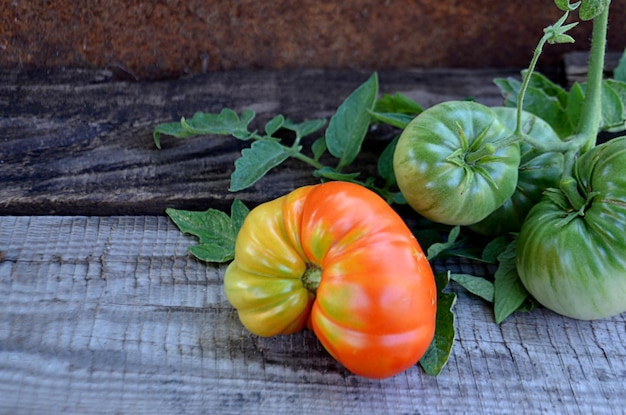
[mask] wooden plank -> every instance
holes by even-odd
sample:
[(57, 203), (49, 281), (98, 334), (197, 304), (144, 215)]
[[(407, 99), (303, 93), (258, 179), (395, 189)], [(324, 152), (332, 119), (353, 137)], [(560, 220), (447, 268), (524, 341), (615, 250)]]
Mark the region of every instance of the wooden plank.
[[(158, 82), (114, 82), (110, 72), (93, 70), (26, 71), (0, 69), (0, 213), (22, 215), (33, 214), (90, 215), (162, 214), (166, 206), (198, 210), (210, 207), (227, 208), (235, 196), (227, 191), (234, 161), (245, 144), (231, 138), (203, 137), (184, 140), (163, 138), (163, 151), (156, 150), (151, 133), (157, 123), (175, 121), (199, 111), (218, 112), (225, 106), (237, 110), (252, 109), (257, 112), (256, 128), (277, 114), (282, 113), (296, 121), (329, 117), (346, 96), (371, 74), (363, 72), (306, 70), (292, 71), (240, 71), (212, 73), (177, 80)], [(407, 70), (380, 72), (381, 93), (403, 92), (427, 107), (443, 100), (472, 97), (489, 105), (501, 103), (500, 94), (491, 79), (515, 74), (511, 71), (491, 70)], [(301, 162), (289, 161), (251, 189), (236, 195), (252, 205), (286, 193), (299, 185), (314, 182), (311, 169), (302, 168)], [(390, 140), (389, 130), (372, 132), (357, 167), (371, 170), (384, 144)]]
[[(256, 338), (243, 329), (221, 291), (224, 267), (207, 265), (191, 259), (185, 250), (194, 240), (181, 234), (166, 218), (147, 216), (109, 217), (1, 216), (0, 225), (0, 414), (82, 414), (125, 413), (158, 415), (251, 413), (258, 414), (342, 414), (455, 413), (487, 414), (525, 413), (620, 414), (626, 404), (626, 322), (625, 315), (593, 322), (571, 320), (541, 309), (514, 316), (500, 325), (495, 324), (489, 306), (455, 287), (460, 297), (456, 307), (458, 335), (450, 361), (439, 378), (429, 377), (416, 367), (390, 379), (375, 381), (352, 376), (327, 355), (310, 332), (274, 338)], [(461, 262), (437, 263), (437, 271), (476, 272), (477, 264)]]

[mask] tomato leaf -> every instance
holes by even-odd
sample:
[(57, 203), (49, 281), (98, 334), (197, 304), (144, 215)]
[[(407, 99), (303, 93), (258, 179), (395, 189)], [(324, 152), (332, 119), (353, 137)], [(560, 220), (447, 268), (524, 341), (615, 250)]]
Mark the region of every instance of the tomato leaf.
[(520, 308), (529, 297), (529, 293), (525, 288), (522, 283), (517, 272), (515, 252), (516, 252), (517, 239), (514, 239), (498, 257), (499, 265), (494, 275), (494, 309), (495, 319), (498, 324), (502, 322), (509, 316)]
[[(524, 109), (549, 123), (550, 125), (561, 138), (567, 137), (573, 133), (574, 127), (567, 115), (566, 109), (568, 97), (568, 93), (560, 87), (548, 80), (544, 77), (537, 74), (533, 74), (524, 98)], [(504, 106), (516, 107), (518, 98), (522, 83), (514, 78), (497, 78), (494, 81), (501, 91), (504, 98)]]
[(455, 338), (455, 316), (453, 310), (457, 296), (453, 293), (443, 292), (447, 286), (450, 278), (450, 273), (446, 272), (435, 275), (438, 290), (435, 335), (429, 347), (419, 362), (426, 373), (432, 376), (437, 376), (445, 366), (448, 361)]
[(166, 123), (157, 125), (153, 132), (154, 141), (157, 148), (161, 148), (160, 143), (160, 138), (161, 134), (169, 135), (178, 138), (185, 138), (200, 135), (231, 135), (239, 139), (246, 140), (251, 138), (252, 134), (248, 130), (248, 126), (255, 116), (254, 112), (250, 110), (244, 110), (240, 117), (233, 109), (225, 108), (218, 114), (198, 112), (190, 119), (186, 119), (183, 117), (179, 123)]
[(466, 274), (450, 274), (450, 278), (471, 293), (491, 303), (494, 301), (494, 284), (484, 278)]
[(275, 133), (282, 127), (285, 122), (285, 120), (284, 116), (279, 114), (274, 117), (265, 124), (264, 130), (266, 135), (271, 136)]
[(166, 209), (166, 213), (181, 231), (199, 238), (200, 244), (187, 248), (191, 254), (202, 261), (221, 263), (231, 261), (234, 257), (236, 237), (245, 217), (250, 210), (239, 200), (235, 200), (231, 207), (231, 217), (219, 210), (211, 209), (201, 212), (182, 210), (170, 208)]
[(374, 109), (374, 112), (383, 113), (394, 113), (411, 115), (413, 117), (424, 111), (420, 105), (410, 98), (400, 93), (397, 92), (393, 95), (385, 94), (376, 101)]
[(502, 235), (493, 239), (486, 244), (481, 255), (481, 259), (486, 262), (491, 263), (496, 263), (498, 255), (502, 253), (510, 242), (510, 237), (507, 235)]
[(582, 4), (579, 11), (579, 15), (581, 19), (585, 21), (594, 19), (597, 16), (609, 5), (610, 0), (582, 0)]
[(387, 186), (391, 186), (396, 182), (394, 170), (393, 165), (393, 157), (396, 146), (399, 139), (399, 135), (390, 142), (380, 155), (377, 164), (377, 171), (380, 176), (385, 182)]
[(389, 125), (397, 128), (404, 129), (415, 117), (407, 114), (393, 113), (373, 112), (371, 114), (372, 118), (378, 121)]
[(613, 79), (617, 81), (626, 82), (626, 48), (619, 61), (617, 66), (614, 70)]
[(304, 121), (300, 123), (295, 123), (287, 118), (282, 126), (284, 128), (294, 132), (296, 134), (297, 138), (301, 138), (311, 134), (323, 128), (326, 124), (326, 119), (313, 119)]
[(339, 107), (336, 112), (331, 118), (326, 133), (326, 142), (329, 152), (335, 157), (339, 159), (338, 170), (345, 166), (350, 164), (356, 157), (360, 150), (370, 124), (371, 118), (369, 111), (373, 108), (378, 92), (378, 77), (375, 72), (369, 79), (355, 90)]
[(444, 242), (435, 243), (429, 246), (427, 250), (427, 257), (429, 261), (431, 261), (445, 251), (456, 246), (457, 244), (457, 239), (460, 233), (460, 227), (458, 225), (452, 228), (448, 236), (448, 241)]
[(235, 161), (235, 170), (231, 176), (231, 184), (229, 190), (233, 192), (242, 190), (251, 186), (264, 176), (268, 171), (277, 166), (291, 156), (299, 151), (299, 148), (288, 148), (275, 141), (269, 140), (254, 141), (250, 148), (242, 150), (242, 156)]

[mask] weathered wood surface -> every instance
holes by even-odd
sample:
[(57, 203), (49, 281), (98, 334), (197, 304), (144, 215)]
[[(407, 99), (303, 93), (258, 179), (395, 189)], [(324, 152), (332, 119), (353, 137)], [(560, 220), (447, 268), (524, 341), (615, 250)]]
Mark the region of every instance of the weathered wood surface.
[[(156, 150), (151, 133), (158, 123), (176, 121), (182, 116), (191, 117), (196, 111), (219, 112), (224, 106), (237, 110), (252, 109), (257, 112), (257, 128), (279, 112), (298, 122), (309, 118), (328, 118), (350, 92), (367, 79), (370, 73), (347, 71), (251, 71), (212, 73), (179, 80), (148, 83), (114, 82), (109, 72), (76, 70), (45, 72), (0, 71), (0, 214), (23, 214), (91, 215), (162, 214), (166, 206), (191, 209), (222, 208), (229, 206), (234, 196), (227, 192), (234, 161), (243, 147), (250, 145), (231, 138), (201, 137), (184, 140), (163, 137), (163, 150)], [(518, 74), (511, 71), (410, 70), (380, 72), (381, 93), (404, 92), (426, 107), (443, 100), (473, 97), (492, 106), (501, 103), (502, 98), (492, 81), (494, 77)], [(251, 189), (238, 193), (238, 197), (254, 204), (285, 193), (302, 184), (313, 182), (312, 169), (304, 169), (301, 162), (289, 161)], [(367, 141), (360, 166), (372, 166), (383, 145), (380, 141), (391, 137), (373, 133), (373, 139)]]
[[(449, 363), (437, 379), (426, 375), (417, 367), (380, 382), (350, 375), (325, 352), (310, 332), (272, 338), (257, 338), (244, 330), (222, 292), (223, 266), (209, 266), (191, 259), (185, 250), (194, 240), (181, 234), (165, 217), (49, 217), (3, 216), (0, 225), (0, 414), (231, 414), (235, 413), (266, 414), (503, 414), (507, 413), (622, 414), (626, 405), (626, 316), (592, 322), (571, 320), (541, 309), (511, 317), (500, 325), (495, 324), (489, 306), (457, 289), (460, 297), (456, 307), (458, 337)], [(477, 272), (473, 263), (438, 263), (437, 270), (451, 269), (456, 272)]]
[[(258, 126), (278, 112), (297, 120), (330, 116), (339, 103), (370, 74), (350, 71), (310, 71), (214, 73), (187, 79), (149, 83), (115, 81), (110, 72), (75, 70), (43, 72), (0, 70), (0, 414), (101, 413), (166, 414), (297, 413), (312, 414), (525, 413), (620, 414), (626, 406), (625, 315), (592, 323), (570, 320), (541, 309), (495, 324), (489, 306), (460, 290), (456, 309), (458, 335), (450, 361), (439, 378), (428, 377), (417, 367), (388, 380), (372, 381), (353, 376), (328, 356), (310, 332), (268, 339), (254, 337), (244, 330), (222, 292), (223, 266), (212, 266), (192, 260), (185, 250), (194, 240), (180, 233), (162, 214), (166, 206), (199, 209), (228, 207), (234, 195), (227, 192), (229, 178), (242, 144), (230, 138), (163, 139), (163, 150), (157, 150), (152, 140), (153, 125), (191, 115), (198, 110), (217, 112), (225, 105), (239, 111), (249, 107), (256, 110)], [(502, 101), (491, 80), (495, 77), (517, 75), (517, 71), (381, 71), (381, 92), (404, 92), (426, 107), (443, 100), (471, 97), (492, 106)], [(276, 170), (250, 190), (235, 194), (251, 206), (315, 180), (296, 160)], [(359, 167), (370, 166), (389, 136), (387, 131), (373, 131)], [(467, 262), (436, 263), (437, 269), (478, 274), (492, 271), (479, 264)]]

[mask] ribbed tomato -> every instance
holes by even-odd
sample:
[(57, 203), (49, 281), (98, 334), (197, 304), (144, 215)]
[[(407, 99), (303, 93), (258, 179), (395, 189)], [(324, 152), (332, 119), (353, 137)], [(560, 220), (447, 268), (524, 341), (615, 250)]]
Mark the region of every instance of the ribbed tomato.
[(343, 182), (331, 182), (300, 188), (285, 196), (258, 206), (249, 213), (237, 237), (235, 255), (225, 274), (225, 294), (237, 311), (241, 321), (253, 333), (263, 336), (294, 333), (306, 327), (311, 328), (328, 352), (353, 373), (369, 378), (385, 378), (401, 372), (417, 363), (430, 344), (434, 335), (436, 308), (436, 288), (432, 269), (419, 244), (404, 222), (381, 197), (361, 186)]

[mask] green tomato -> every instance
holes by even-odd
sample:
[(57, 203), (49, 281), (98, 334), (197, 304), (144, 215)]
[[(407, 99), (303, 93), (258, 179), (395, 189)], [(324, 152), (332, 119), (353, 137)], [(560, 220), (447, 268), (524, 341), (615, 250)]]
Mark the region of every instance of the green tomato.
[(470, 225), (483, 219), (504, 203), (513, 194), (517, 180), (520, 157), (519, 145), (515, 143), (498, 148), (497, 142), (508, 137), (510, 132), (490, 108), (479, 103), (466, 101), (451, 101), (438, 104), (425, 110), (409, 123), (400, 136), (394, 155), (393, 164), (398, 186), (410, 206), (422, 216), (435, 222), (452, 225)]
[(548, 189), (544, 198), (531, 209), (520, 231), (516, 255), (517, 269), (522, 282), (529, 292), (544, 306), (558, 313), (572, 318), (589, 320), (609, 317), (626, 311), (626, 240), (623, 233), (626, 228), (626, 135), (593, 148), (579, 157), (574, 164), (573, 177), (561, 181), (559, 189)]
[[(521, 157), (516, 188), (512, 196), (500, 207), (483, 220), (469, 227), (474, 231), (484, 235), (494, 236), (519, 231), (524, 220), (532, 206), (541, 200), (543, 192), (546, 188), (557, 186), (562, 175), (564, 158), (561, 152), (541, 152), (524, 142), (520, 142)], [(522, 112), (522, 133), (548, 144), (561, 142), (560, 138), (549, 124), (542, 119), (528, 112)], [(492, 109), (511, 132), (515, 131), (516, 125), (517, 109), (509, 107), (493, 107)]]

